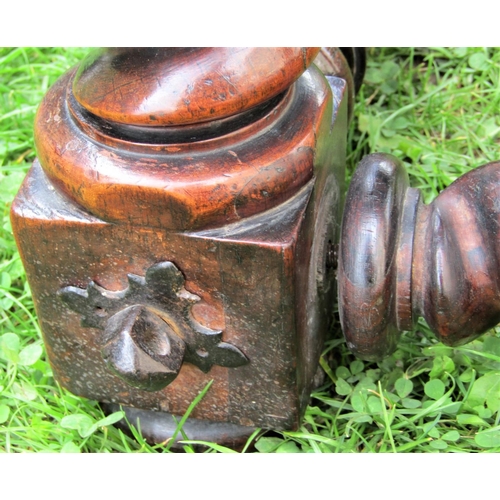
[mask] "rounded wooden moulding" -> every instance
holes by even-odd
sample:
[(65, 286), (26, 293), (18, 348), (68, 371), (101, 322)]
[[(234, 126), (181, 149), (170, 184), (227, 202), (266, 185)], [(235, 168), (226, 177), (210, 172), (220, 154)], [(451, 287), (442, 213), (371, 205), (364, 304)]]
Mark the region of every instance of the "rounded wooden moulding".
[(470, 172), (445, 189), (430, 205), (421, 204), (418, 190), (409, 187), (408, 175), (399, 161), (390, 155), (374, 154), (364, 158), (353, 176), (346, 200), (339, 254), (339, 309), (342, 327), (349, 347), (360, 357), (370, 360), (377, 360), (392, 352), (402, 331), (411, 329), (419, 315), (423, 317), (442, 343), (454, 346), (469, 342), (500, 322), (500, 204), (500, 163), (492, 163)]
[(269, 100), (284, 91), (307, 69), (318, 52), (319, 48), (244, 48), (115, 48), (94, 51), (81, 63), (72, 84), (73, 93), (77, 101), (88, 111), (105, 120), (131, 125), (158, 126), (175, 126), (198, 123), (220, 119), (247, 111)]
[[(234, 94), (232, 110), (193, 114), (188, 119), (184, 101), (168, 119), (166, 107), (162, 126), (157, 126), (161, 120), (138, 119), (133, 109), (148, 110), (143, 116), (152, 116), (153, 110), (140, 105), (124, 110), (131, 113), (126, 124), (107, 120), (124, 120), (124, 115), (105, 114), (114, 107), (104, 103), (92, 107), (91, 76), (95, 79), (94, 93), (113, 97), (113, 101), (139, 84), (133, 77), (140, 70), (145, 72), (141, 102), (151, 102), (143, 96), (150, 92), (153, 100), (158, 82), (152, 75), (165, 83), (155, 71), (155, 64), (147, 62), (146, 69), (137, 67), (141, 59), (132, 48), (99, 54), (81, 68), (71, 71), (50, 89), (38, 111), (35, 127), (35, 139), (40, 162), (46, 174), (59, 189), (94, 215), (106, 221), (137, 224), (176, 230), (195, 230), (221, 226), (267, 210), (280, 204), (295, 194), (312, 178), (316, 141), (321, 129), (331, 121), (332, 97), (327, 81), (315, 66), (303, 72), (319, 50), (315, 49), (252, 49), (244, 59), (242, 50), (202, 49), (190, 50), (156, 49), (151, 53), (175, 74), (179, 84), (188, 59), (195, 68), (196, 55), (204, 63), (205, 77), (226, 85), (239, 83), (239, 98)], [(208, 88), (204, 80), (194, 77), (189, 109), (194, 109), (194, 96)], [(238, 73), (238, 78), (229, 71), (238, 59), (246, 70)], [(218, 94), (199, 99), (212, 99), (214, 106), (221, 104)], [(173, 80), (169, 85), (170, 92), (181, 92)], [(114, 59), (122, 60), (128, 53), (126, 70)], [(210, 67), (207, 54), (212, 54), (216, 60)], [(108, 83), (116, 89), (107, 94)], [(224, 66), (219, 59), (224, 56), (228, 58)], [(163, 126), (175, 119), (177, 125)], [(277, 71), (285, 64), (287, 70)], [(262, 58), (261, 69), (256, 64)], [(193, 124), (191, 119), (201, 120)]]

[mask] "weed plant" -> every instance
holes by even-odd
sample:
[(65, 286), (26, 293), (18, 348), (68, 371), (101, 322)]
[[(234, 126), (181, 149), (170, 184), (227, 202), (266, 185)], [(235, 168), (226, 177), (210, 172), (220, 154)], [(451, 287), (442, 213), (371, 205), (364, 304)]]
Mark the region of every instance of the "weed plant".
[[(298, 432), (258, 432), (245, 449), (261, 452), (359, 452), (500, 452), (500, 335), (498, 329), (463, 347), (452, 348), (439, 344), (422, 321), (414, 331), (404, 335), (396, 352), (380, 363), (367, 363), (357, 359), (348, 351), (337, 327), (326, 346), (320, 363), (325, 382), (313, 394), (302, 425)], [(135, 428), (131, 437), (111, 425), (123, 415), (119, 412), (105, 417), (97, 403), (74, 396), (57, 385), (47, 360), (30, 292), (12, 235), (9, 219), (10, 204), (35, 155), (32, 129), (35, 110), (50, 85), (88, 52), (84, 49), (43, 49), (0, 49), (0, 451), (10, 452), (170, 452), (169, 444), (148, 445)], [(363, 156), (371, 152), (389, 152), (403, 160), (410, 173), (412, 185), (421, 189), (427, 203), (459, 176), (482, 164), (499, 159), (500, 50), (479, 48), (393, 49), (369, 49), (365, 83), (358, 95), (354, 119), (348, 135), (348, 176)], [(208, 445), (205, 452), (233, 451), (216, 445)], [(185, 452), (194, 452), (194, 444), (184, 444)]]

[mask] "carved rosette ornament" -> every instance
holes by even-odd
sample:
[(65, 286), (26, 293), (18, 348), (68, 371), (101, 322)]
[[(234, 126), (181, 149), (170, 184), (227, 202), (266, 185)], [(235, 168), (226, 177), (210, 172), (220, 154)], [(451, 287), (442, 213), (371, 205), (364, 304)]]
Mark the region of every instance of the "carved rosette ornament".
[(151, 266), (143, 277), (128, 273), (128, 287), (121, 291), (109, 291), (91, 281), (86, 289), (68, 286), (59, 291), (60, 298), (74, 311), (82, 315), (81, 326), (102, 329), (102, 355), (108, 366), (113, 372), (132, 386), (150, 391), (160, 390), (172, 382), (177, 376), (183, 362), (193, 363), (206, 374), (214, 364), (226, 367), (238, 367), (248, 363), (246, 356), (235, 346), (222, 341), (222, 331), (209, 329), (199, 324), (191, 315), (191, 307), (201, 299), (184, 288), (185, 280), (180, 270), (171, 262), (163, 262)]

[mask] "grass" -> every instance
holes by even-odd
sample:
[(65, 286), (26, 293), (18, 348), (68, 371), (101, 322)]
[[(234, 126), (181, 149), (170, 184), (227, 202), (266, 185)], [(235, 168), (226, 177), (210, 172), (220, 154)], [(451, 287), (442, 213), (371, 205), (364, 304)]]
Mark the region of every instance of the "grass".
[[(367, 363), (356, 359), (347, 349), (337, 327), (327, 343), (321, 361), (326, 381), (313, 394), (301, 428), (294, 432), (259, 432), (255, 447), (257, 452), (365, 452), (500, 452), (500, 330), (495, 330), (465, 347), (451, 348), (438, 343), (422, 321), (415, 331), (404, 335), (396, 352), (381, 363)], [(32, 136), (32, 126), (35, 110), (47, 89), (59, 76), (87, 53), (85, 49), (20, 49), (0, 49), (0, 451), (12, 452), (169, 452), (168, 444), (149, 446), (137, 431), (130, 438), (112, 425), (122, 414), (104, 416), (97, 403), (76, 397), (57, 385), (47, 362), (31, 297), (11, 232), (8, 213), (10, 204), (35, 155)], [(500, 50), (478, 48), (394, 49), (369, 50), (366, 80), (357, 101), (355, 118), (349, 131), (348, 170), (350, 174), (363, 155), (373, 151), (390, 152), (404, 161), (410, 173), (412, 185), (421, 189), (427, 203), (455, 179), (471, 169), (498, 158), (500, 123), (497, 112), (500, 99)], [(230, 451), (216, 445), (207, 447), (207, 452)], [(185, 452), (194, 451), (193, 445), (185, 445)]]

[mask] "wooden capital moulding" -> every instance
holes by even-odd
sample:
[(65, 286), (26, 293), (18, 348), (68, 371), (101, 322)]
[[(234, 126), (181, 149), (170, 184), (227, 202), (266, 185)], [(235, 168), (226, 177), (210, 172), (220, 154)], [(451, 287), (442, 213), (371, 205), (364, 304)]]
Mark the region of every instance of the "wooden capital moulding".
[[(364, 51), (355, 49), (315, 48), (123, 48), (96, 50), (51, 87), (38, 111), (34, 130), (38, 156), (12, 206), (13, 228), (28, 276), (49, 357), (57, 380), (73, 393), (106, 403), (111, 411), (123, 404), (130, 421), (140, 420), (143, 434), (152, 441), (163, 441), (175, 431), (170, 414), (181, 416), (204, 387), (211, 385), (184, 428), (189, 437), (238, 445), (256, 428), (298, 429), (313, 386), (323, 342), (332, 322), (338, 279), (341, 320), (349, 346), (362, 357), (375, 360), (395, 348), (399, 331), (411, 328), (417, 316), (422, 314), (446, 343), (468, 341), (500, 320), (496, 274), (497, 164), (492, 164), (459, 180), (428, 207), (421, 204), (398, 160), (386, 155), (372, 155), (364, 159), (350, 184), (341, 231), (345, 170), (345, 143), (355, 90), (363, 79)], [(469, 238), (457, 237), (461, 223), (469, 227)], [(339, 269), (333, 255), (339, 242)]]

